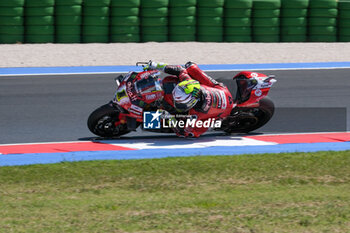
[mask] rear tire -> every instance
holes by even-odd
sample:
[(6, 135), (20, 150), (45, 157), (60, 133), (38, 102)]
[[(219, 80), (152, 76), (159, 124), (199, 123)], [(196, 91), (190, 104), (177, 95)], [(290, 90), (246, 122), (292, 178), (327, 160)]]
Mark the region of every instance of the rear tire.
[[(274, 104), (270, 98), (268, 97), (264, 97), (266, 98), (261, 99), (259, 103), (261, 105), (257, 108), (253, 109), (254, 110), (253, 112), (256, 118), (257, 118), (257, 122), (256, 123), (251, 125), (248, 124), (245, 126), (240, 127), (239, 129), (231, 128), (224, 130), (225, 132), (230, 133), (248, 133), (262, 127), (263, 126), (271, 119), (274, 113)], [(241, 124), (246, 124), (243, 122), (241, 122)], [(252, 109), (247, 109), (247, 110), (251, 110)], [(242, 111), (244, 111), (243, 108)]]
[(119, 111), (111, 104), (105, 104), (94, 111), (90, 115), (87, 122), (87, 125), (90, 131), (96, 135), (100, 136), (101, 137), (118, 137), (125, 134), (131, 132), (127, 130), (127, 128), (126, 124), (119, 124), (117, 127), (116, 124), (119, 120), (118, 115), (119, 117)]

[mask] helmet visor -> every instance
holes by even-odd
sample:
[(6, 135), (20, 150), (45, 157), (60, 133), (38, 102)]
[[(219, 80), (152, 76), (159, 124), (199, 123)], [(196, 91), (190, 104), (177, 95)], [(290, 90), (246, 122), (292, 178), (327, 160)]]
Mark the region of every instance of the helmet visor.
[(174, 89), (172, 93), (173, 94), (174, 104), (175, 108), (181, 111), (187, 111), (194, 107), (198, 101), (198, 99), (196, 98), (190, 93), (187, 94), (184, 89), (184, 88), (178, 85), (174, 88)]

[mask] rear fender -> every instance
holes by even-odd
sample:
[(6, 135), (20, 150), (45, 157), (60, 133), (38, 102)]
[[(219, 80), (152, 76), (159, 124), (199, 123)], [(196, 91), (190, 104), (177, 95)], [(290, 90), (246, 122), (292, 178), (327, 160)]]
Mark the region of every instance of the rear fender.
[(257, 106), (259, 101), (268, 95), (269, 91), (272, 86), (276, 81), (274, 76), (268, 76), (264, 74), (255, 72), (243, 71), (236, 75), (233, 79), (234, 81), (238, 78), (242, 78), (243, 77), (250, 80), (254, 79), (256, 83), (255, 87), (251, 90), (249, 99), (241, 103), (236, 104), (239, 107), (255, 107)]
[(246, 71), (244, 71), (237, 74), (237, 75), (233, 77), (234, 81), (237, 77), (244, 76), (249, 79), (254, 78), (259, 78), (264, 79), (268, 77), (264, 74), (255, 72)]

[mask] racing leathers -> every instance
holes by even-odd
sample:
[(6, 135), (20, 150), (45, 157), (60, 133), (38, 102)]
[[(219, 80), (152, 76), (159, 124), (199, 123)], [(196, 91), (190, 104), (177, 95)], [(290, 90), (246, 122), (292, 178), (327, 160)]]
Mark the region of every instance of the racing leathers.
[[(225, 85), (216, 81), (205, 73), (194, 63), (188, 62), (184, 67), (177, 65), (167, 65), (157, 68), (168, 74), (175, 75), (177, 76), (180, 82), (193, 79), (199, 81), (201, 87), (200, 88), (199, 100), (195, 106), (188, 111), (188, 115), (196, 117), (197, 121), (216, 120), (221, 119), (229, 115), (232, 109), (234, 104), (233, 99), (231, 94)], [(193, 126), (182, 128), (177, 127), (173, 129), (177, 135), (181, 137), (198, 137), (209, 129), (205, 127), (198, 125)], [(178, 109), (178, 112), (181, 112), (181, 109)]]

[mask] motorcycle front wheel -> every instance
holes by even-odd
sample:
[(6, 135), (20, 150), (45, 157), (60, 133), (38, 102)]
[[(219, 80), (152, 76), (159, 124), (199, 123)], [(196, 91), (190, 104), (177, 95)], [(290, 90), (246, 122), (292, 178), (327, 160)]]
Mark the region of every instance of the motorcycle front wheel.
[(87, 124), (88, 127), (91, 132), (97, 136), (110, 138), (111, 137), (118, 137), (125, 134), (131, 132), (127, 130), (127, 125), (125, 124), (120, 124), (119, 121), (119, 111), (110, 103), (102, 106), (97, 109), (91, 113), (88, 119)]

